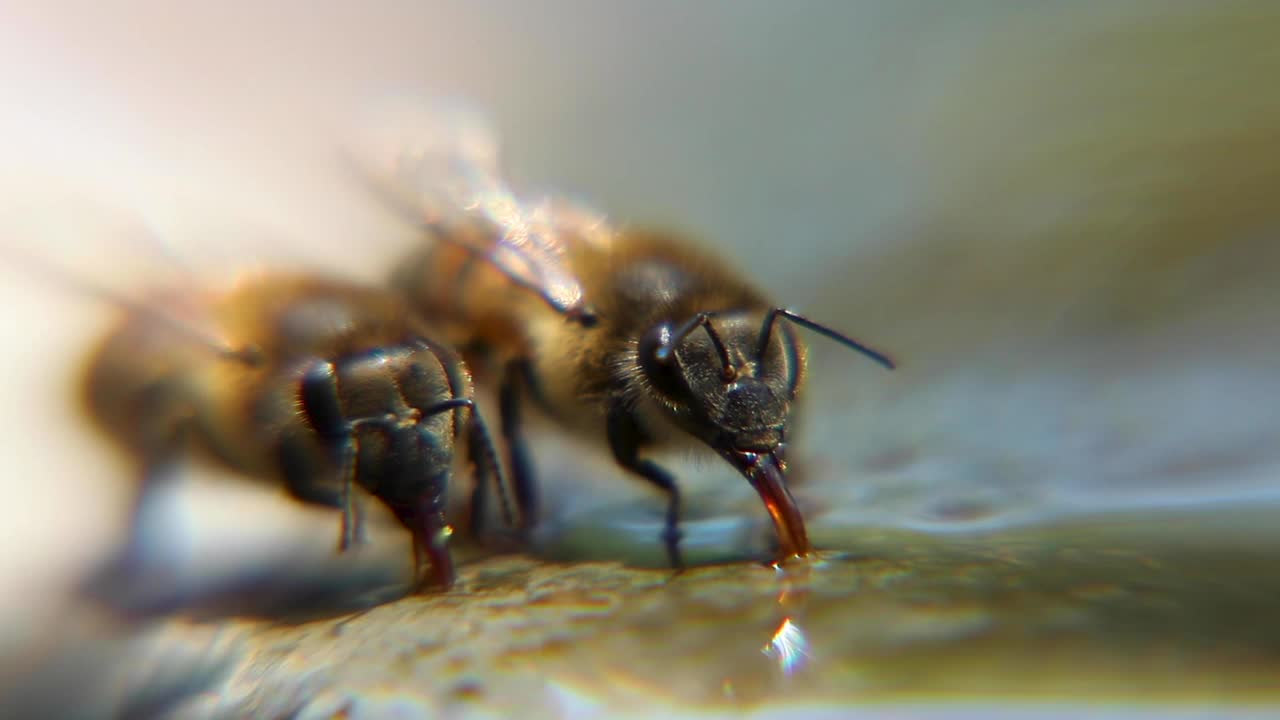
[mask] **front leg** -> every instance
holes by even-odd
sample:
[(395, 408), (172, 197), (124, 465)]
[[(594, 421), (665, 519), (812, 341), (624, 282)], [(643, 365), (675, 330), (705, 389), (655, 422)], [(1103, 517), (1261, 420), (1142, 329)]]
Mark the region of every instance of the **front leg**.
[(467, 432), (468, 454), (474, 467), (475, 480), (471, 498), (470, 517), (470, 529), (473, 539), (483, 539), (489, 492), (489, 480), (493, 481), (497, 491), (503, 520), (507, 529), (515, 528), (516, 524), (508, 493), (509, 482), (486, 424), (477, 407), (473, 403), (469, 405), (470, 415)]
[(128, 517), (128, 534), (123, 546), (113, 551), (103, 563), (93, 569), (80, 587), (79, 592), (100, 602), (131, 611), (146, 611), (163, 607), (175, 598), (164, 574), (159, 575), (150, 567), (154, 562), (151, 558), (155, 551), (152, 545), (157, 521), (156, 514), (164, 506), (159, 497), (180, 478), (181, 465), (188, 453), (191, 437), (195, 431), (189, 418), (167, 423), (157, 422), (153, 436), (146, 439), (142, 459), (140, 483), (134, 495)]
[(362, 509), (354, 489), (357, 459), (359, 451), (355, 433), (356, 425), (345, 417), (342, 408), (334, 363), (320, 360), (308, 369), (301, 380), (301, 400), (305, 414), (330, 454), (330, 466), (337, 469), (337, 487), (316, 480), (327, 474), (324, 466), (317, 466), (307, 441), (300, 437), (286, 437), (279, 448), (279, 457), (288, 490), (295, 498), (308, 503), (340, 508), (342, 517), (339, 551), (343, 553), (363, 541)]
[(618, 400), (610, 404), (607, 417), (607, 433), (609, 445), (616, 460), (621, 466), (645, 479), (665, 492), (668, 498), (665, 526), (662, 536), (672, 567), (683, 571), (684, 565), (679, 548), (681, 533), (679, 528), (680, 494), (674, 478), (670, 473), (652, 461), (640, 459), (638, 455), (640, 447), (647, 442), (647, 437), (631, 412)]
[(534, 466), (524, 436), (521, 418), (521, 393), (526, 389), (532, 391), (531, 370), (527, 360), (518, 359), (509, 363), (505, 368), (499, 391), (500, 417), (501, 432), (507, 448), (517, 507), (520, 513), (521, 528), (527, 532), (536, 525), (538, 517), (538, 500)]

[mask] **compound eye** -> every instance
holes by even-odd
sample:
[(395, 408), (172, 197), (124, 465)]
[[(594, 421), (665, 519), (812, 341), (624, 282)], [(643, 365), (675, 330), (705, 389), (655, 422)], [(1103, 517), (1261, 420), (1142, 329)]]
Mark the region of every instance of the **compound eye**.
[(683, 386), (680, 376), (679, 362), (670, 344), (671, 330), (669, 324), (663, 323), (653, 327), (642, 336), (638, 348), (638, 358), (641, 369), (655, 388), (664, 393), (671, 395), (678, 394)]

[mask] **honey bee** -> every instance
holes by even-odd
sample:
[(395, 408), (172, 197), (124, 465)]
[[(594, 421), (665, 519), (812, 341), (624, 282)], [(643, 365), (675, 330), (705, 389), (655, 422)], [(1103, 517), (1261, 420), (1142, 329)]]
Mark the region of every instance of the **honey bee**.
[[(424, 323), (395, 293), (307, 273), (261, 272), (242, 276), (232, 286), (215, 290), (154, 291), (144, 302), (128, 302), (124, 321), (101, 342), (88, 365), (82, 392), (92, 419), (141, 461), (142, 496), (169, 477), (178, 461), (200, 451), (249, 476), (279, 481), (299, 501), (342, 509), (340, 552), (362, 540), (361, 515), (354, 484), (381, 500), (410, 531), (414, 540), (416, 589), (451, 587), (456, 576), (447, 541), (452, 531), (444, 516), (445, 495), (462, 440), (477, 472), (471, 507), (473, 528), (478, 527), (490, 480), (496, 482), (508, 517), (504, 474), (488, 431), (474, 401), (472, 379), (461, 357), (450, 347), (434, 340)], [(421, 573), (423, 555), (430, 564), (429, 573)]]
[(757, 491), (775, 526), (782, 560), (811, 551), (803, 518), (785, 482), (789, 422), (804, 385), (807, 351), (793, 327), (805, 327), (893, 369), (889, 356), (774, 303), (720, 258), (677, 236), (661, 232), (617, 229), (587, 209), (557, 198), (532, 203), (514, 193), (499, 170), (497, 135), (483, 125), (483, 117), (430, 107), (397, 116), (383, 115), (347, 156), (371, 190), (433, 239), (396, 269), (393, 282), (418, 310), (442, 321), (459, 347), (483, 348), (502, 366), (500, 388), (501, 429), (508, 448), (517, 501), (526, 527), (535, 521), (538, 506), (531, 463), (521, 432), (521, 404), (526, 396), (563, 424), (605, 441), (618, 465), (663, 491), (668, 499), (663, 539), (671, 565), (683, 568), (679, 547), (680, 492), (675, 476), (642, 453), (687, 443), (712, 449), (744, 476)]

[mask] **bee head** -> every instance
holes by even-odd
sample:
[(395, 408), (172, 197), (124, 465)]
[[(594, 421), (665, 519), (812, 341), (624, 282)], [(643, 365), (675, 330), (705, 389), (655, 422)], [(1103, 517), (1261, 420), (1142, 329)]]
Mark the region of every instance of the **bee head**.
[(804, 371), (805, 355), (791, 324), (777, 323), (779, 317), (814, 331), (862, 353), (889, 369), (894, 367), (891, 358), (829, 328), (784, 309), (774, 308), (763, 315), (751, 312), (720, 313), (702, 312), (682, 323), (662, 322), (649, 329), (638, 343), (638, 360), (642, 373), (676, 423), (730, 459), (783, 453), (786, 427)]
[(702, 312), (681, 324), (663, 322), (651, 327), (640, 340), (637, 350), (639, 368), (670, 418), (686, 431), (705, 442), (748, 479), (760, 495), (775, 524), (784, 553), (803, 556), (810, 548), (801, 514), (785, 483), (786, 427), (803, 374), (805, 355), (791, 324), (777, 324), (779, 317), (824, 335), (862, 353), (890, 369), (895, 365), (888, 357), (848, 337), (787, 310), (774, 307), (763, 316), (750, 312), (718, 314)]
[(771, 453), (784, 443), (786, 426), (803, 370), (803, 356), (790, 329), (762, 339), (760, 317), (747, 313), (717, 315), (702, 313), (680, 325), (666, 321), (653, 327), (641, 339), (637, 353), (642, 372), (676, 423), (721, 453)]

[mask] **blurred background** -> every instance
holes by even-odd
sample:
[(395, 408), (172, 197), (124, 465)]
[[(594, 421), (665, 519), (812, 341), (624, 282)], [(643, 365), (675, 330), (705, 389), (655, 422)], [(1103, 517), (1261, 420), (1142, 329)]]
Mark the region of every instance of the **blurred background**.
[[(816, 338), (796, 488), (818, 539), (837, 547), (866, 527), (952, 533), (1035, 527), (1067, 518), (1205, 508), (1226, 519), (1280, 502), (1280, 378), (1275, 371), (1280, 169), (1280, 7), (1262, 2), (736, 2), (385, 2), (346, 7), (294, 2), (200, 4), (8, 1), (0, 6), (0, 242), (21, 249), (3, 269), (0, 367), (6, 500), (0, 507), (0, 677), (17, 709), (28, 701), (87, 717), (107, 716), (127, 700), (140, 716), (199, 685), (225, 660), (216, 625), (183, 626), (185, 651), (163, 641), (178, 630), (120, 622), (74, 601), (67, 591), (124, 539), (131, 467), (79, 416), (75, 382), (91, 340), (107, 329), (115, 310), (67, 279), (127, 291), (173, 271), (169, 254), (202, 271), (262, 262), (321, 268), (376, 282), (411, 240), (343, 175), (335, 151), (355, 112), (385, 94), (462, 97), (493, 115), (514, 177), (527, 188), (570, 193), (621, 223), (676, 226), (718, 249), (782, 302), (893, 353), (903, 366), (891, 375)], [(290, 566), (330, 578), (333, 515), (299, 508), (274, 493), (192, 470), (211, 481), (179, 493), (157, 521), (169, 541), (156, 554), (155, 604), (181, 606)], [(549, 557), (657, 564), (661, 504), (599, 453), (540, 429), (536, 451), (556, 507), (534, 550)], [(768, 528), (749, 487), (716, 463), (675, 459), (691, 490), (690, 543), (702, 559), (745, 559), (764, 545)], [(404, 538), (390, 530), (385, 551), (361, 566), (377, 580), (403, 573)], [(34, 254), (67, 270), (51, 276), (20, 259)], [(70, 677), (97, 701), (60, 698)]]

